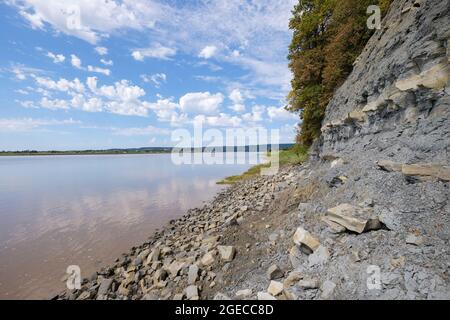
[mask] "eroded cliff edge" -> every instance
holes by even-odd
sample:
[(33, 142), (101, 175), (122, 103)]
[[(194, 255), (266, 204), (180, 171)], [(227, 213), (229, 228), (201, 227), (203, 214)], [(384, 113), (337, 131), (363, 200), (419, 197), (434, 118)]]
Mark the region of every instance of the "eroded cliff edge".
[(450, 269), (450, 116), (450, 2), (441, 0), (413, 1), (395, 0), (382, 24), (382, 29), (376, 32), (355, 64), (353, 72), (337, 92), (328, 106), (320, 140), (315, 143), (309, 162), (303, 165), (284, 169), (276, 176), (258, 178), (240, 183), (219, 194), (214, 201), (171, 223), (147, 242), (119, 258), (114, 265), (103, 269), (83, 282), (82, 290), (63, 292), (58, 298), (69, 299), (272, 299), (450, 299)]

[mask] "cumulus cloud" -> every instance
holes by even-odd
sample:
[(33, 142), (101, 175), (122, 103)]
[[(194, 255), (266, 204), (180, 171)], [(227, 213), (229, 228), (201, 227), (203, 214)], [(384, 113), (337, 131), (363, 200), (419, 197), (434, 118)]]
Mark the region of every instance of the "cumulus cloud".
[(237, 89), (233, 89), (229, 95), (229, 98), (232, 102), (237, 103), (242, 103), (244, 100), (243, 96), (240, 90), (236, 88)]
[(229, 107), (229, 108), (235, 112), (240, 113), (244, 112), (246, 109), (245, 105), (243, 104), (234, 104)]
[(210, 46), (205, 46), (200, 52), (198, 56), (201, 58), (208, 59), (212, 57), (216, 54), (217, 50), (217, 47), (212, 45), (208, 45)]
[[(97, 67), (90, 65), (86, 66), (88, 67), (86, 68), (82, 66), (82, 62), (80, 58), (74, 54), (71, 54), (71, 65), (76, 68), (80, 70), (84, 70), (90, 72), (104, 74), (105, 76), (109, 76), (111, 74), (111, 70), (106, 68)], [(101, 59), (101, 63), (108, 65), (112, 65), (112, 61), (107, 61), (103, 59)]]
[(87, 69), (89, 72), (100, 73), (105, 75), (108, 76), (112, 73), (111, 72), (109, 69), (97, 67), (94, 67), (90, 65), (89, 64)]
[(234, 103), (229, 108), (236, 112), (240, 113), (245, 111), (245, 107), (244, 102), (245, 100), (243, 95), (240, 89), (236, 88), (232, 90), (229, 95), (229, 99)]
[(60, 54), (55, 54), (51, 52), (48, 52), (47, 54), (47, 58), (48, 57), (52, 59), (54, 63), (60, 63), (64, 62), (66, 58), (65, 57), (64, 55)]
[(71, 54), (71, 65), (76, 68), (78, 69), (82, 69), (82, 64), (81, 59), (76, 56), (77, 55)]
[(148, 48), (143, 48), (134, 50), (131, 55), (135, 60), (140, 61), (144, 61), (146, 57), (147, 58), (152, 58), (164, 60), (168, 60), (172, 57), (176, 55), (177, 50), (173, 48), (165, 47), (158, 43)]
[(140, 75), (140, 77), (143, 81), (147, 83), (151, 83), (157, 88), (159, 88), (163, 82), (164, 83), (165, 83), (167, 79), (167, 75), (163, 73), (155, 73), (157, 74), (145, 75), (147, 74)]
[(186, 94), (180, 98), (180, 107), (183, 112), (190, 113), (194, 113), (213, 114), (217, 112), (224, 99), (224, 97), (221, 93), (213, 94), (209, 92), (195, 92)]
[(107, 66), (111, 66), (113, 65), (113, 61), (110, 59), (111, 60), (100, 59), (100, 62), (105, 65)]
[(52, 110), (57, 110), (59, 109), (66, 110), (70, 109), (70, 102), (66, 100), (60, 99), (50, 99), (46, 97), (43, 97), (39, 103), (41, 107)]
[(51, 90), (55, 90), (64, 92), (73, 91), (80, 93), (84, 92), (85, 88), (84, 84), (77, 78), (76, 78), (72, 81), (62, 78), (61, 78), (57, 81), (55, 81), (49, 78), (43, 77), (36, 77), (35, 80), (38, 85), (43, 88)]
[[(69, 80), (62, 78), (56, 81), (45, 77), (35, 77), (35, 81), (38, 88), (34, 90), (43, 94), (42, 98), (38, 101), (34, 103), (27, 101), (27, 103), (34, 107), (40, 107), (54, 110), (59, 109), (78, 109), (91, 112), (99, 112), (103, 111), (123, 115), (146, 116), (151, 106), (149, 102), (142, 100), (146, 93), (143, 89), (126, 80), (117, 81), (112, 85), (98, 85), (98, 78), (89, 76), (83, 84), (79, 79)], [(51, 98), (52, 92), (59, 92), (67, 95), (67, 98)]]
[(109, 54), (108, 53), (108, 49), (105, 47), (97, 46), (99, 47), (95, 47), (94, 50), (95, 50), (97, 54), (101, 55), (101, 56)]
[(257, 106), (253, 106), (252, 109), (251, 113), (247, 113), (242, 116), (243, 119), (250, 122), (259, 122), (263, 120), (263, 115), (265, 111), (265, 107), (263, 106), (255, 105)]

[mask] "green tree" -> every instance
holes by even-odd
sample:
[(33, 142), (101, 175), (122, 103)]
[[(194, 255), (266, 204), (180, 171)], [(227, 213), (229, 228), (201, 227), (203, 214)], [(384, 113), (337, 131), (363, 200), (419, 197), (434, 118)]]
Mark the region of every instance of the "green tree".
[(373, 30), (369, 30), (366, 25), (367, 16), (366, 11), (368, 6), (374, 4), (380, 5), (382, 12), (386, 12), (392, 0), (299, 0), (298, 4), (294, 7), (289, 25), (293, 32), (293, 36), (289, 49), (289, 67), (293, 75), (291, 82), (291, 90), (287, 98), (288, 102), (287, 109), (293, 112), (298, 112), (302, 121), (298, 131), (297, 142), (308, 147), (320, 134), (321, 123), (324, 117), (326, 107), (336, 89), (341, 85), (352, 70), (353, 63), (359, 55), (372, 34)]

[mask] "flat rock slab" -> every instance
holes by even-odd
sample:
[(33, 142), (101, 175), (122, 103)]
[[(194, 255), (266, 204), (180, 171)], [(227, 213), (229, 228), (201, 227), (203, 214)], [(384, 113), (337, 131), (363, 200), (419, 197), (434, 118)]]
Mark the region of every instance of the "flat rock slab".
[(276, 296), (282, 293), (284, 288), (283, 283), (276, 281), (272, 281), (274, 280), (270, 281), (269, 288), (268, 286), (267, 292), (273, 296)]
[(366, 231), (372, 230), (376, 230), (381, 228), (381, 224), (378, 218), (370, 211), (372, 210), (363, 209), (344, 203), (336, 207), (328, 209), (326, 216), (328, 219), (346, 228), (346, 229), (360, 234)]
[(407, 164), (398, 163), (388, 160), (381, 160), (376, 163), (382, 169), (389, 172), (402, 172), (406, 176), (413, 176), (425, 178), (432, 178), (441, 180), (446, 181), (450, 181), (450, 165), (445, 165), (429, 163)]
[(295, 244), (300, 246), (303, 245), (313, 251), (317, 249), (320, 245), (320, 242), (315, 238), (307, 231), (304, 229), (300, 227), (298, 227), (293, 237), (293, 240)]
[(321, 220), (326, 224), (329, 226), (333, 233), (342, 233), (346, 231), (346, 228), (339, 224), (332, 221), (326, 217), (322, 217)]
[(435, 164), (404, 164), (401, 171), (404, 175), (411, 176), (420, 176), (431, 177), (446, 181), (450, 181), (450, 166), (441, 165)]

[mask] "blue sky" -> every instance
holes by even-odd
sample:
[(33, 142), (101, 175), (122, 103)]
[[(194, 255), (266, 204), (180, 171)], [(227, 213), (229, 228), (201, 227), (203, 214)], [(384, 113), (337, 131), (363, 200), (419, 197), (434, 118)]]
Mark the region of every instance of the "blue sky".
[(170, 135), (177, 127), (191, 130), (194, 123), (202, 122), (205, 128), (250, 128), (261, 127), (280, 130), (281, 142), (293, 142), (298, 117), (283, 110), (291, 76), (287, 66), (287, 49), (291, 35), (287, 25), (295, 0), (226, 1), (86, 0), (8, 0), (0, 3), (1, 24), (0, 33), (1, 48), (0, 55), (0, 150), (98, 149), (174, 145)]

